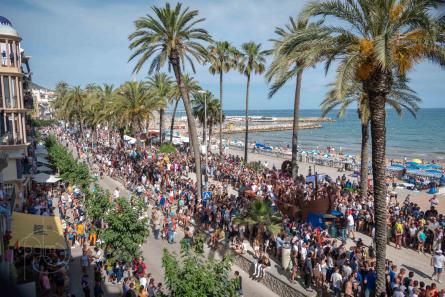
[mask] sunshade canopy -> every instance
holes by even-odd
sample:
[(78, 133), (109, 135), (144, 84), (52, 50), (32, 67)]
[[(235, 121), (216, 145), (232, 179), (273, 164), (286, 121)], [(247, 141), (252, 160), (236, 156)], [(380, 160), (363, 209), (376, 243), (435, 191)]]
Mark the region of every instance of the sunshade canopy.
[(67, 249), (66, 242), (64, 237), (60, 219), (55, 216), (44, 216), (13, 212), (12, 217), (12, 231), (10, 243), (11, 246), (47, 249)]
[(53, 175), (51, 175), (44, 173), (40, 173), (35, 175), (34, 174), (33, 180), (38, 183), (55, 183), (59, 181), (61, 179)]

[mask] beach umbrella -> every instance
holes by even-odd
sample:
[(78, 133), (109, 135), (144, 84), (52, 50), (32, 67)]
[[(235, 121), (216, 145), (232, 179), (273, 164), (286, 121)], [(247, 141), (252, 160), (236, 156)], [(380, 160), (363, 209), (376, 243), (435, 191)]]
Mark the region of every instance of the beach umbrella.
[(412, 159), (412, 162), (419, 164), (423, 163), (422, 162), (422, 160), (418, 159)]
[(407, 167), (411, 169), (416, 169), (418, 168), (418, 164), (413, 162), (406, 162)]
[(429, 167), (433, 169), (442, 169), (442, 166), (441, 166), (437, 164), (429, 164)]
[(442, 172), (438, 170), (430, 169), (429, 170), (425, 170), (430, 173), (434, 173), (441, 174)]

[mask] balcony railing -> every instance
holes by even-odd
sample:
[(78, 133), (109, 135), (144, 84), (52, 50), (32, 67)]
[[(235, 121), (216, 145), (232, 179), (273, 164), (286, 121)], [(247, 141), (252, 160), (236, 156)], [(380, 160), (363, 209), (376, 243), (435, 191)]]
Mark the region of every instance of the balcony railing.
[(17, 97), (15, 96), (11, 98), (7, 98), (5, 104), (6, 104), (6, 108), (18, 108), (17, 101)]
[(8, 133), (7, 134), (1, 135), (0, 136), (0, 145), (15, 145), (24, 144), (23, 140), (20, 136), (16, 136), (15, 139), (12, 134)]

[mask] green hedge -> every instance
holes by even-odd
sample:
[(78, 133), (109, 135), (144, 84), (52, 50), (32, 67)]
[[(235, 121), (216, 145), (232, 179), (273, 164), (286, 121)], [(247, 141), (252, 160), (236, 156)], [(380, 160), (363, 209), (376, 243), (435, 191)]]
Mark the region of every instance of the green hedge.
[(160, 146), (159, 151), (161, 153), (174, 153), (176, 152), (176, 148), (171, 144), (169, 143), (165, 143)]
[(87, 192), (89, 186), (92, 181), (89, 171), (88, 166), (85, 164), (79, 163), (75, 160), (70, 152), (64, 147), (57, 143), (57, 141), (54, 135), (49, 135), (46, 139), (45, 144), (47, 148), (49, 156), (53, 165), (56, 167), (62, 179), (66, 182), (73, 184), (79, 185), (84, 192)]

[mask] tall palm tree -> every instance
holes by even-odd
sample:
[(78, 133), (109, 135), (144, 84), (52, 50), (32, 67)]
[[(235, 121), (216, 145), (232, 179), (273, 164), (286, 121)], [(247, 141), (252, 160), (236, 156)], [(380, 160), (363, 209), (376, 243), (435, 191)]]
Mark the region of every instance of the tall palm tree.
[(65, 113), (69, 115), (70, 119), (76, 121), (79, 127), (80, 137), (84, 138), (83, 137), (83, 131), (84, 113), (88, 98), (88, 93), (83, 89), (79, 86), (75, 86), (69, 89), (65, 96), (62, 108), (65, 112)]
[[(322, 116), (325, 116), (335, 108), (340, 107), (337, 113), (337, 117), (344, 117), (348, 108), (355, 102), (357, 105), (357, 111), (361, 126), (361, 155), (360, 188), (362, 197), (366, 198), (368, 193), (368, 162), (369, 130), (370, 116), (369, 101), (367, 96), (364, 92), (361, 84), (357, 81), (348, 82), (348, 89), (344, 98), (340, 98), (336, 97), (336, 90), (333, 85), (325, 99), (321, 104)], [(408, 87), (405, 80), (399, 80), (394, 83), (386, 101), (387, 105), (393, 108), (400, 117), (404, 108), (415, 117), (419, 108), (418, 104), (421, 100), (414, 91)]]
[(160, 143), (164, 142), (163, 141), (163, 119), (164, 111), (167, 106), (172, 103), (173, 97), (172, 86), (173, 80), (165, 73), (156, 73), (156, 74), (148, 78), (148, 85), (155, 96), (158, 98), (160, 107), (159, 112), (160, 121), (159, 130), (159, 135)]
[(94, 88), (90, 88), (90, 91), (88, 95), (87, 109), (89, 110), (89, 115), (88, 122), (92, 128), (96, 138), (97, 137), (97, 133), (96, 129), (99, 124), (107, 124), (108, 134), (109, 136), (111, 132), (109, 124), (113, 116), (108, 110), (108, 106), (113, 102), (116, 92), (114, 85), (110, 84), (103, 84), (103, 86), (95, 86)]
[(223, 114), (223, 74), (231, 70), (236, 68), (239, 54), (235, 47), (234, 47), (227, 41), (221, 41), (217, 42), (209, 46), (209, 61), (210, 63), (209, 70), (212, 75), (219, 74), (220, 100), (221, 113), (219, 113), (220, 117), (219, 124), (219, 146), (220, 160), (223, 161), (222, 134), (222, 126), (223, 122), (222, 118)]
[(246, 76), (247, 80), (246, 92), (245, 107), (245, 133), (244, 156), (244, 161), (247, 165), (248, 159), (248, 126), (249, 94), (250, 80), (252, 74), (262, 74), (265, 69), (265, 58), (268, 52), (269, 51), (261, 50), (261, 44), (257, 44), (253, 42), (242, 43), (241, 49), (239, 65), (239, 69), (240, 73)]
[[(269, 97), (270, 98), (282, 87), (283, 87), (288, 80), (294, 77), (296, 78), (296, 83), (294, 95), (293, 128), (292, 126), (292, 154), (291, 158), (292, 176), (295, 181), (298, 176), (298, 141), (299, 119), (299, 115), (301, 92), (302, 77), (304, 69), (313, 65), (317, 62), (309, 56), (302, 60), (298, 60), (290, 55), (282, 55), (281, 48), (286, 37), (290, 35), (306, 29), (308, 24), (307, 21), (296, 22), (292, 17), (289, 17), (289, 24), (286, 24), (284, 28), (276, 28), (274, 32), (278, 35), (277, 39), (273, 39), (274, 45), (272, 52), (273, 56), (273, 60), (266, 74), (266, 77), (269, 82), (273, 81), (270, 88)], [(311, 24), (311, 26), (317, 26), (320, 24)]]
[[(177, 84), (178, 83), (173, 83), (173, 85), (171, 91), (175, 102), (171, 120), (170, 137), (170, 142), (171, 144), (173, 138), (174, 124), (178, 105), (181, 98), (181, 91)], [(183, 75), (183, 82), (186, 89), (193, 97), (197, 92), (201, 90), (201, 88), (197, 81), (192, 77), (187, 74)]]
[(386, 225), (386, 189), (385, 178), (386, 120), (385, 104), (395, 76), (403, 76), (417, 63), (424, 58), (445, 66), (445, 59), (443, 27), (444, 13), (436, 9), (443, 2), (439, 0), (388, 0), (384, 1), (378, 0), (363, 1), (359, 0), (324, 0), (317, 2), (312, 2), (306, 5), (299, 17), (302, 21), (322, 18), (326, 20), (325, 24), (316, 30), (309, 29), (287, 36), (280, 53), (296, 56), (302, 59), (306, 57), (315, 57), (325, 62), (328, 71), (334, 60), (337, 74), (335, 86), (338, 98), (344, 98), (347, 81), (357, 80), (361, 83), (369, 101), (372, 143), (372, 160), (375, 216), (376, 228), (375, 236), (377, 260), (376, 269), (377, 275), (376, 296), (385, 291)]
[(189, 62), (194, 72), (195, 70), (192, 58), (201, 63), (207, 60), (207, 49), (201, 42), (211, 42), (211, 38), (207, 31), (196, 26), (205, 20), (202, 18), (197, 18), (199, 11), (186, 8), (184, 10), (179, 2), (173, 9), (168, 2), (163, 8), (156, 7), (152, 7), (152, 15), (148, 15), (135, 21), (136, 31), (128, 36), (131, 43), (129, 47), (133, 52), (129, 59), (139, 58), (134, 68), (134, 72), (139, 72), (142, 67), (149, 59), (153, 58), (149, 68), (149, 72), (158, 71), (167, 61), (169, 68), (173, 69), (177, 83), (181, 91), (181, 95), (184, 105), (188, 120), (189, 136), (192, 146), (195, 159), (195, 166), (197, 178), (197, 201), (201, 200), (202, 188), (201, 161), (196, 126), (192, 112), (189, 94), (183, 82), (182, 70), (185, 65), (185, 61)]
[(55, 92), (56, 94), (56, 98), (52, 103), (52, 108), (55, 110), (56, 116), (59, 119), (64, 120), (65, 124), (69, 120), (69, 116), (63, 108), (65, 100), (66, 100), (66, 96), (69, 90), (69, 86), (65, 81), (61, 81), (56, 84)]
[(155, 96), (150, 91), (146, 83), (138, 81), (125, 82), (117, 91), (110, 106), (110, 113), (114, 115), (115, 123), (119, 130), (123, 139), (124, 128), (129, 128), (129, 131), (134, 134), (137, 132), (137, 127), (141, 132), (143, 129), (143, 125), (144, 121), (149, 121), (150, 118), (155, 110), (158, 110), (159, 106), (159, 102)]
[(203, 132), (203, 142), (204, 144), (207, 137), (207, 132), (205, 129), (205, 122), (207, 123), (208, 129), (208, 145), (207, 150), (210, 146), (210, 142), (212, 135), (212, 130), (214, 125), (220, 122), (220, 119), (225, 117), (222, 115), (220, 115), (220, 104), (219, 100), (215, 98), (211, 92), (207, 91), (202, 93), (196, 93), (192, 101), (193, 111), (194, 116), (198, 119), (202, 126)]

